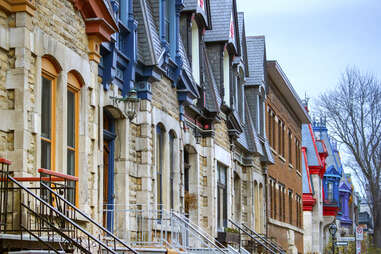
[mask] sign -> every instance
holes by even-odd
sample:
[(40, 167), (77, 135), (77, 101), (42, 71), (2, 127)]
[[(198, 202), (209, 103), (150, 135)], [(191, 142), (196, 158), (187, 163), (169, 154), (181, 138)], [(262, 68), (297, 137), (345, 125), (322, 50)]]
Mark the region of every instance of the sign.
[(348, 242), (346, 241), (337, 241), (336, 244), (336, 246), (347, 246), (348, 244)]
[(353, 236), (354, 237), (350, 236), (352, 237), (340, 237), (339, 236), (338, 241), (354, 241), (357, 239)]
[(357, 226), (356, 229), (356, 239), (362, 241), (363, 239), (363, 228), (361, 226)]

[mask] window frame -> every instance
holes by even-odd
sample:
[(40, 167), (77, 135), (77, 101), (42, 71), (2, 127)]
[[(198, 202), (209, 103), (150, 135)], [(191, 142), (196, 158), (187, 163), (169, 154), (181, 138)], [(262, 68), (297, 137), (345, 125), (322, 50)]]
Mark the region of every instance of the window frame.
[[(51, 119), (50, 120), (50, 139), (42, 136), (42, 126), (43, 116), (41, 119), (41, 130), (40, 141), (42, 147), (42, 142), (50, 142), (50, 166), (49, 170), (55, 171), (56, 153), (56, 108), (57, 102), (56, 104), (57, 82), (58, 72), (56, 68), (52, 62), (46, 57), (42, 57), (41, 62), (41, 100), (45, 99), (42, 95), (42, 88), (43, 90), (42, 83), (44, 78), (50, 81), (50, 86), (51, 90), (50, 92), (51, 96), (50, 107), (51, 107), (50, 114)], [(40, 164), (42, 160), (42, 150), (40, 156)], [(41, 116), (42, 116), (42, 101), (41, 102)]]
[[(227, 175), (228, 167), (219, 162), (217, 162), (217, 230), (222, 230), (227, 227), (227, 217), (228, 219), (227, 212)], [(221, 181), (221, 170), (225, 171), (224, 172), (224, 182)], [(221, 194), (222, 196), (222, 201), (221, 198)]]
[[(74, 130), (74, 148), (69, 146), (67, 143), (67, 150), (74, 151), (74, 157), (75, 161), (74, 166), (74, 175), (78, 177), (79, 171), (79, 126), (80, 104), (80, 96), (81, 84), (77, 77), (74, 74), (70, 72), (68, 73), (67, 86), (67, 92), (72, 92), (74, 95), (74, 111), (75, 115)], [(75, 198), (74, 203), (77, 207), (78, 206), (79, 198), (79, 186), (78, 180), (75, 184)], [(68, 110), (68, 100), (66, 103), (66, 107)], [(67, 171), (68, 169), (68, 165), (67, 165)], [(65, 120), (68, 122), (68, 119)], [(68, 155), (67, 153), (67, 157), (68, 159)], [(67, 131), (68, 132), (68, 128)], [(68, 133), (67, 134), (68, 137)]]

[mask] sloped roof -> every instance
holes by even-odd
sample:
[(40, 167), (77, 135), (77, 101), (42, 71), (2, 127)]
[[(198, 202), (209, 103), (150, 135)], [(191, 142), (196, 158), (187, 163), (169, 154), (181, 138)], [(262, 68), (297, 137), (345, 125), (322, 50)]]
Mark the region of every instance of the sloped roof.
[[(239, 42), (239, 38), (238, 31), (238, 26), (237, 21), (235, 15), (235, 0), (210, 0), (210, 4), (212, 29), (205, 32), (204, 39), (205, 42), (217, 42), (215, 41), (231, 42), (234, 44), (236, 49), (240, 46), (235, 43)], [(234, 32), (234, 37), (233, 41), (229, 36), (230, 32), (230, 22), (233, 18)]]
[(213, 71), (211, 65), (210, 65), (208, 57), (205, 46), (201, 49), (204, 51), (204, 55), (203, 59), (205, 64), (205, 78), (206, 76), (205, 83), (205, 88), (206, 104), (205, 106), (208, 111), (213, 112), (218, 112), (221, 104), (222, 103), (222, 99), (220, 96), (216, 82), (214, 78)]
[(314, 135), (312, 129), (311, 124), (303, 124), (302, 127), (302, 146), (306, 148), (306, 153), (308, 164), (308, 166), (322, 166), (322, 163), (319, 156), (317, 146)]
[(310, 161), (309, 163), (307, 155), (305, 149), (302, 149), (302, 189), (304, 194), (313, 194), (313, 188), (311, 182), (311, 178), (309, 168)]
[(239, 30), (240, 46), (240, 50), (239, 54), (242, 58), (240, 59), (242, 60), (244, 64), (245, 74), (247, 77), (249, 74), (249, 69), (247, 53), (247, 48), (246, 37), (245, 26), (244, 13), (242, 12), (238, 12), (238, 24)]
[(336, 160), (335, 152), (334, 151), (330, 138), (326, 129), (325, 130), (320, 132), (320, 139), (323, 140), (326, 145), (327, 149), (328, 157), (327, 155), (326, 161), (325, 159), (327, 169), (326, 174), (328, 173), (329, 169), (333, 167), (339, 176), (340, 174), (341, 176), (341, 170)]
[(247, 53), (248, 59), (249, 75), (246, 81), (246, 85), (260, 85), (264, 84), (265, 80), (265, 66), (266, 62), (265, 53), (265, 36), (247, 36), (246, 39)]
[(148, 66), (157, 64), (159, 58), (163, 51), (161, 46), (160, 39), (158, 32), (158, 28), (155, 22), (153, 13), (154, 13), (152, 3), (148, 0), (133, 0), (134, 16), (138, 23), (137, 32), (137, 42), (139, 46), (137, 48), (137, 57), (138, 61)]

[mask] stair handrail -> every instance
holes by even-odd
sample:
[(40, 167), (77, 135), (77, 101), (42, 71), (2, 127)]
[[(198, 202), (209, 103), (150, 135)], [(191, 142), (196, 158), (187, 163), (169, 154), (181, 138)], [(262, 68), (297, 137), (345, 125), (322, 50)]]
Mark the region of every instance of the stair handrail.
[(210, 244), (214, 247), (220, 252), (223, 253), (228, 253), (219, 247), (212, 241), (206, 236), (198, 230), (195, 227), (185, 220), (180, 216), (177, 213), (173, 212), (172, 211), (172, 215), (185, 224), (200, 236)]
[(80, 210), (75, 206), (59, 194), (53, 190), (48, 186), (42, 182), (40, 184), (45, 188), (55, 195), (57, 197), (61, 199), (64, 203), (77, 212), (96, 226), (109, 236), (115, 240), (117, 242), (122, 245), (130, 251), (136, 254), (139, 254), (134, 249), (125, 243), (120, 239), (108, 230), (102, 226), (97, 223), (97, 222)]
[[(257, 239), (254, 237), (248, 232), (236, 223), (230, 219), (228, 219), (232, 224), (238, 228), (239, 228), (239, 230), (243, 232), (256, 242), (260, 244), (267, 250), (274, 254), (277, 254), (272, 249), (265, 245), (268, 244), (269, 244), (265, 239), (260, 236), (255, 232), (253, 232), (256, 236), (260, 238), (264, 243), (262, 243)], [(246, 226), (242, 224), (240, 224), (243, 226)], [(267, 244), (264, 244), (265, 243)]]
[[(39, 197), (8, 174), (8, 179), (9, 179), (23, 190), (27, 192), (30, 195), (46, 206), (51, 210), (52, 210), (57, 214), (75, 227), (105, 249), (110, 252), (114, 254), (118, 254), (106, 245), (84, 229), (57, 209), (52, 206), (47, 202), (41, 198)], [(77, 242), (71, 239), (71, 243), (72, 241), (75, 245), (79, 244)]]
[(275, 245), (271, 240), (267, 240), (267, 239), (261, 236), (257, 233), (244, 224), (241, 225), (250, 231), (250, 232), (255, 234), (257, 236), (262, 240), (264, 241), (276, 250), (281, 253), (285, 253), (285, 251), (281, 248), (280, 247)]

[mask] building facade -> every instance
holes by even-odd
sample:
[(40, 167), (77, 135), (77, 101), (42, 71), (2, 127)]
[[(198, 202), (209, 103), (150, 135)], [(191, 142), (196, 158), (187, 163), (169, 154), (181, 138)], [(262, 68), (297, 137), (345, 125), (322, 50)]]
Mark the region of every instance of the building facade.
[(266, 102), (266, 111), (267, 121), (266, 128), (268, 132), (269, 142), (275, 161), (274, 165), (269, 166), (268, 175), (268, 232), (269, 236), (274, 237), (280, 245), (290, 253), (304, 253), (303, 246), (303, 222), (302, 199), (303, 195), (302, 186), (302, 165), (301, 161), (302, 131), (302, 124), (308, 124), (310, 121), (308, 115), (301, 102), (278, 63), (275, 61), (267, 61), (266, 66), (267, 78), (269, 85)]

